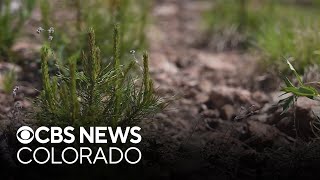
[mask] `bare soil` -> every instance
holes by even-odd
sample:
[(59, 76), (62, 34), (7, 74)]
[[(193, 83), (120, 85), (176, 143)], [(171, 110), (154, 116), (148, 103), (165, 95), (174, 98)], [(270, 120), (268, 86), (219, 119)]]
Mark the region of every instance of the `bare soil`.
[(159, 173), (168, 179), (175, 177), (182, 177), (186, 179), (196, 179), (229, 178), (233, 179), (289, 177), (312, 177), (309, 170), (313, 171), (316, 164), (320, 163), (318, 154), (310, 149), (317, 149), (319, 143), (312, 141), (313, 135), (310, 129), (309, 122), (315, 120), (312, 111), (318, 110), (319, 103), (303, 98), (298, 101), (296, 111), (298, 126), (294, 127), (292, 112), (281, 115), (281, 109), (277, 104), (279, 100), (280, 77), (271, 72), (261, 71), (261, 63), (253, 55), (237, 50), (222, 52), (216, 52), (208, 47), (198, 47), (199, 39), (203, 39), (202, 13), (210, 7), (209, 1), (183, 0), (163, 0), (157, 2), (153, 9), (153, 25), (150, 29), (149, 36), (151, 48), (151, 72), (161, 95), (175, 95), (176, 99), (166, 111), (155, 116), (155, 120), (145, 125), (146, 134), (154, 138), (156, 147), (153, 151), (158, 152), (160, 164), (168, 165), (168, 168)]

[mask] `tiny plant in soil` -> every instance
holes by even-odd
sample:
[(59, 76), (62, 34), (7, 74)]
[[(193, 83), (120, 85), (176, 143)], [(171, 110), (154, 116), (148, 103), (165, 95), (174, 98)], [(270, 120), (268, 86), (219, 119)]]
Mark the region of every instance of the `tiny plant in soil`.
[[(319, 93), (315, 88), (310, 85), (315, 84), (319, 84), (317, 83), (311, 83), (303, 82), (302, 78), (298, 73), (288, 59), (286, 61), (290, 69), (294, 74), (298, 82), (298, 84), (296, 87), (287, 77), (283, 77), (284, 83), (285, 81), (285, 86), (281, 90), (285, 93), (282, 95), (289, 94), (291, 95), (279, 101), (279, 104), (282, 106), (283, 110), (282, 114), (286, 113), (290, 108), (294, 108), (293, 116), (296, 134), (296, 135), (298, 139), (297, 127), (298, 123), (295, 116), (295, 105), (299, 97), (306, 97), (313, 100), (319, 100), (316, 98), (318, 98), (320, 94)], [(311, 127), (315, 135), (319, 138), (320, 132), (320, 118), (317, 116), (318, 121), (311, 122)]]
[(120, 59), (120, 36), (118, 26), (115, 26), (113, 40), (113, 61), (107, 65), (103, 64), (100, 50), (96, 43), (95, 33), (92, 27), (87, 34), (87, 48), (80, 54), (75, 54), (68, 59), (68, 65), (63, 67), (59, 66), (57, 75), (51, 76), (49, 73), (48, 64), (49, 58), (53, 55), (53, 51), (46, 43), (41, 50), (41, 66), (43, 86), (41, 93), (36, 102), (36, 117), (42, 125), (45, 124), (65, 126), (65, 125), (80, 126), (99, 125), (124, 126), (136, 124), (141, 120), (157, 112), (165, 107), (168, 102), (155, 95), (153, 86), (153, 82), (150, 78), (148, 64), (149, 58), (147, 53), (143, 53), (143, 71), (136, 79), (131, 72), (136, 65), (136, 61), (132, 59), (128, 65), (122, 65)]

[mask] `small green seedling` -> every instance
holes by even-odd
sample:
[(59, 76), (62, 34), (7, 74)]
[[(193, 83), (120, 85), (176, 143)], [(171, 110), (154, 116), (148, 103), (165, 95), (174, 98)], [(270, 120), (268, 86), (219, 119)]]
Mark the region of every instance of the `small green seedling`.
[[(307, 85), (311, 83), (305, 83), (301, 77), (297, 72), (288, 59), (286, 61), (290, 69), (294, 74), (298, 82), (298, 85), (296, 86), (286, 77), (283, 78), (286, 86), (281, 89), (284, 93), (283, 95), (287, 94), (291, 94), (290, 96), (279, 101), (279, 104), (282, 106), (283, 110), (281, 114), (282, 114), (286, 113), (289, 109), (293, 107), (294, 108), (297, 101), (299, 97), (306, 97), (313, 100), (317, 100), (319, 96), (319, 92), (314, 87)], [(317, 120), (313, 121), (310, 122), (310, 126), (313, 132), (316, 137), (320, 138), (320, 117), (316, 115), (315, 116)], [(296, 138), (298, 138), (298, 128), (297, 130), (298, 124), (296, 120), (295, 111), (294, 109), (293, 116), (296, 135)]]
[(312, 99), (314, 99), (319, 96), (319, 94), (317, 90), (315, 88), (304, 83), (301, 77), (297, 72), (288, 59), (286, 61), (290, 69), (294, 74), (297, 79), (298, 82), (298, 86), (294, 86), (292, 82), (286, 77), (283, 78), (284, 81), (286, 86), (281, 89), (284, 93), (283, 95), (286, 94), (290, 93), (292, 95), (284, 99), (279, 102), (282, 106), (283, 107), (283, 111), (282, 114), (288, 111), (289, 108), (293, 106), (296, 101), (297, 101), (298, 97), (306, 97)]
[(168, 102), (154, 94), (153, 82), (149, 75), (148, 64), (149, 58), (147, 53), (144, 53), (142, 71), (137, 77), (132, 73), (133, 67), (138, 65), (133, 58), (128, 65), (122, 65), (120, 59), (120, 37), (118, 25), (114, 29), (113, 48), (113, 60), (111, 64), (105, 66), (102, 62), (102, 58), (100, 54), (100, 50), (96, 44), (94, 30), (90, 29), (87, 35), (87, 47), (82, 53), (71, 56), (68, 61), (68, 65), (63, 67), (59, 66), (58, 74), (54, 76), (49, 74), (48, 62), (53, 53), (47, 44), (43, 46), (41, 52), (41, 69), (42, 73), (43, 89), (36, 102), (36, 117), (42, 125), (46, 124), (64, 126), (71, 125), (76, 127), (81, 126), (121, 126), (135, 125), (140, 121), (149, 116), (154, 114), (166, 106)]

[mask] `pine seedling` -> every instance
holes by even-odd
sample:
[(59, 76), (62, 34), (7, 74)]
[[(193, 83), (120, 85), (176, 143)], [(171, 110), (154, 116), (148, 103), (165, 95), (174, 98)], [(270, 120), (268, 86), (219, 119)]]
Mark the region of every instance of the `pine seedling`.
[(76, 121), (77, 117), (79, 114), (79, 105), (77, 92), (76, 81), (76, 60), (75, 56), (74, 56), (69, 59), (70, 81), (69, 83), (70, 95), (70, 101), (69, 99), (70, 105), (71, 119), (73, 123)]
[(42, 82), (44, 90), (42, 93), (42, 97), (43, 95), (45, 100), (46, 105), (49, 109), (50, 110), (54, 110), (55, 106), (54, 102), (54, 98), (55, 94), (53, 94), (49, 74), (48, 62), (50, 53), (50, 49), (49, 49), (48, 45), (44, 45), (41, 49), (41, 64)]
[(118, 25), (115, 25), (114, 32), (114, 42), (113, 40), (114, 48), (114, 69), (116, 74), (115, 84), (114, 89), (115, 87), (115, 106), (114, 113), (112, 121), (112, 125), (115, 127), (117, 123), (119, 117), (118, 117), (120, 109), (121, 98), (120, 85), (120, 56), (119, 37), (119, 29)]
[[(47, 68), (49, 50), (47, 46), (44, 46), (42, 52), (42, 61), (43, 90), (36, 103), (37, 110), (36, 117), (40, 120), (41, 124), (54, 125), (62, 125), (84, 126), (95, 125), (126, 126), (136, 124), (140, 121), (166, 107), (167, 101), (155, 95), (153, 88), (153, 84), (149, 74), (148, 61), (148, 55), (144, 52), (143, 59), (143, 72), (134, 79), (132, 71), (136, 63), (133, 59), (127, 66), (121, 65), (120, 55), (119, 26), (115, 26), (114, 31), (113, 43), (114, 49), (112, 64), (105, 66), (102, 63), (102, 58), (100, 55), (100, 51), (95, 42), (95, 34), (93, 29), (89, 29), (87, 37), (87, 48), (83, 51), (82, 56), (72, 56), (68, 62), (69, 66), (59, 67), (59, 74), (54, 76), (51, 81)], [(78, 60), (82, 62), (82, 67), (77, 64)]]

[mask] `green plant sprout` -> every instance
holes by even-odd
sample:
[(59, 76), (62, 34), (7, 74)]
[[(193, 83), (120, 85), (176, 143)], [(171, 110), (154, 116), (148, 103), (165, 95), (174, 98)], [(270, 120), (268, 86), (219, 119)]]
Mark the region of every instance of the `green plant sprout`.
[[(289, 67), (289, 68), (294, 74), (298, 82), (298, 84), (296, 87), (287, 77), (283, 77), (283, 79), (285, 83), (285, 87), (282, 87), (281, 91), (285, 93), (281, 95), (290, 94), (292, 94), (290, 96), (283, 99), (278, 102), (282, 106), (283, 110), (281, 114), (282, 114), (286, 113), (289, 109), (293, 107), (294, 109), (293, 115), (295, 128), (296, 127), (297, 129), (298, 124), (296, 121), (295, 112), (295, 105), (299, 97), (306, 97), (313, 100), (318, 100), (315, 98), (318, 98), (320, 94), (319, 93), (314, 87), (310, 86), (310, 83), (305, 83), (288, 59), (286, 61)], [(311, 127), (315, 135), (319, 137), (320, 129), (319, 130), (320, 121), (315, 122), (309, 122), (311, 123)], [(296, 128), (295, 130), (296, 132), (296, 137), (298, 137), (298, 133)], [(318, 116), (316, 116), (318, 120), (320, 119)]]
[(11, 50), (12, 45), (13, 45), (24, 23), (30, 16), (33, 9), (35, 5), (36, 0), (24, 0), (19, 3), (21, 3), (21, 7), (20, 8), (15, 10), (11, 9), (11, 0), (2, 0), (4, 1), (0, 1), (0, 57), (7, 58), (5, 59), (9, 60), (11, 55), (12, 55)]
[[(59, 67), (59, 73), (55, 76), (49, 76), (48, 61), (53, 52), (46, 43), (41, 50), (41, 69), (42, 73), (43, 89), (36, 102), (36, 118), (43, 124), (59, 125), (62, 126), (67, 125), (78, 126), (97, 125), (124, 126), (136, 124), (148, 116), (153, 114), (166, 107), (168, 102), (154, 94), (153, 82), (149, 75), (148, 64), (149, 59), (147, 53), (143, 53), (143, 72), (138, 78), (134, 78), (131, 72), (133, 67), (137, 65), (135, 60), (131, 60), (129, 64), (125, 66), (121, 64), (120, 57), (120, 37), (118, 25), (114, 27), (113, 48), (113, 61), (108, 66), (103, 65), (100, 50), (96, 44), (95, 32), (92, 28), (88, 31), (87, 38), (87, 48), (80, 54), (75, 54), (68, 59), (68, 65), (63, 67)], [(77, 66), (79, 62), (83, 66)]]
[(317, 90), (313, 87), (303, 82), (301, 77), (297, 72), (288, 59), (286, 61), (290, 69), (294, 74), (298, 82), (298, 86), (294, 86), (292, 82), (286, 77), (283, 78), (286, 86), (281, 89), (284, 93), (284, 94), (291, 93), (292, 95), (280, 101), (284, 103), (283, 106), (283, 113), (287, 112), (288, 108), (296, 101), (298, 97), (307, 97), (311, 99), (314, 99), (319, 96), (319, 94)]

